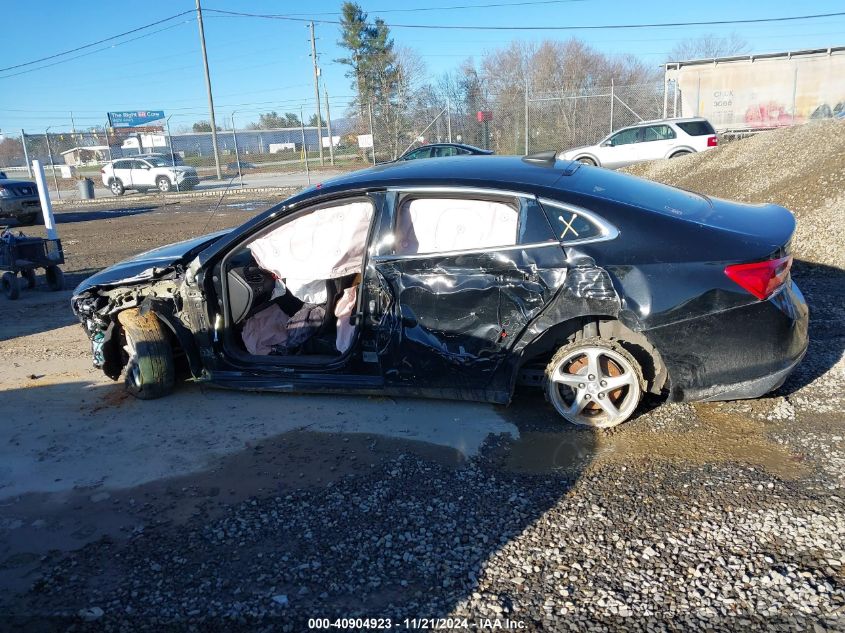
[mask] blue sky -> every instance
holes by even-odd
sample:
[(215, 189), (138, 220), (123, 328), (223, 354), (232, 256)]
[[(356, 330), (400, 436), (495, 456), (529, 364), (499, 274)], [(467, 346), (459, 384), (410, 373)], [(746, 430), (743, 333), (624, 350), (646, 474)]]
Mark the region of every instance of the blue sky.
[[(107, 110), (162, 109), (171, 117), (174, 129), (208, 117), (196, 22), (193, 13), (122, 39), (143, 36), (134, 41), (95, 52), (106, 45), (80, 51), (86, 55), (36, 71), (39, 64), (0, 73), (0, 129), (7, 134), (69, 128), (72, 111), (77, 130), (104, 123)], [(239, 127), (266, 110), (297, 111), (304, 102), (306, 119), (314, 108), (309, 36), (305, 23), (213, 15), (212, 8), (259, 13), (280, 13), (318, 20), (337, 20), (340, 0), (312, 0), (306, 3), (275, 0), (203, 0), (207, 44), (218, 122), (229, 121), (233, 110)], [(452, 0), (451, 5), (478, 5), (511, 2), (517, 6), (448, 10), (449, 0), (391, 2), (387, 0), (365, 0), (360, 3), (371, 17), (382, 16), (388, 24), (438, 24), (502, 26), (619, 24), (742, 19), (837, 12), (844, 9), (841, 0), (743, 2), (715, 0), (706, 3), (599, 0), (550, 1), (516, 5), (520, 0)], [(753, 53), (845, 44), (845, 16), (782, 23), (613, 30), (556, 31), (453, 31), (392, 28), (396, 43), (415, 49), (424, 61), (432, 77), (454, 68), (466, 57), (480, 55), (515, 40), (565, 39), (574, 34), (605, 53), (630, 53), (658, 66), (678, 40), (708, 32), (723, 36), (735, 31), (749, 42)], [(99, 40), (193, 8), (195, 0), (147, 0), (143, 3), (75, 2), (33, 0), (5, 5), (1, 67), (11, 66)], [(334, 118), (340, 116), (352, 92), (343, 67), (332, 61), (343, 54), (337, 46), (338, 26), (317, 23), (318, 50), (323, 77), (331, 97)]]

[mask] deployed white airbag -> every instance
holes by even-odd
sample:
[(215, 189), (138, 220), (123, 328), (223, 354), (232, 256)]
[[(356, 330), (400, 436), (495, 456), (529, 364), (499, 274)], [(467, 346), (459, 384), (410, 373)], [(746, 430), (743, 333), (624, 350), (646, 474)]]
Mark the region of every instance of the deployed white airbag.
[[(285, 223), (267, 234), (251, 242), (248, 246), (257, 264), (284, 280), (293, 293), (314, 281), (341, 277), (361, 270), (368, 231), (374, 209), (369, 202), (360, 201), (319, 209)], [(308, 288), (313, 293), (315, 288)]]
[(396, 255), (408, 255), (478, 249), (512, 245), (516, 243), (519, 213), (517, 209), (507, 204), (493, 201), (453, 198), (418, 198), (403, 203), (398, 214), (396, 236)]

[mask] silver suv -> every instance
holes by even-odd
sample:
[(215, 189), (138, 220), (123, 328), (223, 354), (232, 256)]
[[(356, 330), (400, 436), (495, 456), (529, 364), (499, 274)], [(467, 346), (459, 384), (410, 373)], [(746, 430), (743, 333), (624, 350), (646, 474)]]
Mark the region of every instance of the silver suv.
[(146, 157), (133, 157), (118, 159), (105, 164), (101, 170), (102, 183), (108, 187), (114, 195), (122, 195), (126, 189), (133, 189), (143, 193), (154, 188), (162, 192), (167, 192), (178, 188), (181, 192), (190, 189), (200, 183), (196, 170), (191, 166), (171, 165), (169, 159), (153, 156)]
[(714, 148), (718, 145), (718, 138), (713, 127), (706, 119), (698, 117), (667, 119), (647, 121), (615, 131), (595, 145), (581, 147), (561, 152), (558, 157), (613, 169), (640, 162), (666, 158), (673, 158)]

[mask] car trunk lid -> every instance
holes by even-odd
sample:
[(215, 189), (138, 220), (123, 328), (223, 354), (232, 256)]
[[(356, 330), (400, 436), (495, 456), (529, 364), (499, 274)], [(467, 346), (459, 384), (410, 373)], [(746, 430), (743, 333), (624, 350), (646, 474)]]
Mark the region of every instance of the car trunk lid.
[(748, 204), (724, 200), (677, 188), (621, 173), (602, 169), (580, 169), (570, 177), (561, 177), (557, 184), (571, 191), (591, 196), (610, 200), (726, 233), (725, 237), (742, 245), (738, 252), (745, 253), (750, 258), (759, 258), (769, 255), (775, 256), (778, 251), (786, 251), (795, 228), (795, 218), (789, 210), (774, 204)]

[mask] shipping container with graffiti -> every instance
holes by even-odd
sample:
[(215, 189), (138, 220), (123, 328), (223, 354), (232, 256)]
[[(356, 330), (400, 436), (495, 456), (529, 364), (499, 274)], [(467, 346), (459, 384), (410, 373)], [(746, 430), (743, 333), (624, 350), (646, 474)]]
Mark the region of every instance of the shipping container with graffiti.
[(813, 119), (837, 117), (845, 119), (845, 46), (839, 47), (760, 55), (750, 55), (701, 60), (670, 62), (665, 65), (666, 96), (663, 108), (667, 116), (704, 116), (720, 131), (781, 127), (805, 122)]

